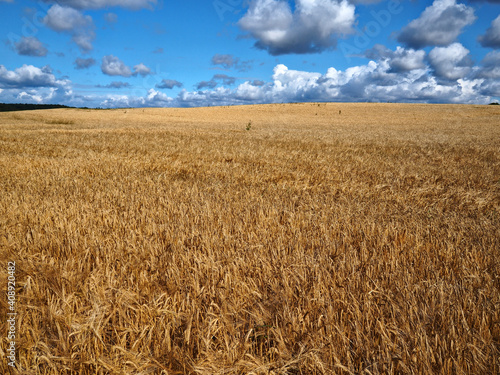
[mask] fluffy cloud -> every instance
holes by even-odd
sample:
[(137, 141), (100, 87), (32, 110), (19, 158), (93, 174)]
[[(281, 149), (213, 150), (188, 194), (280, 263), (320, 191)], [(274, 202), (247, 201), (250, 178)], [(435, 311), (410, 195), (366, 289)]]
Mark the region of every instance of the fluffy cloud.
[(72, 35), (72, 39), (84, 53), (92, 50), (92, 43), (95, 38), (94, 26), (92, 18), (84, 15), (79, 11), (72, 8), (55, 4), (48, 11), (43, 20), (46, 26), (57, 32), (64, 32)]
[[(403, 50), (390, 51), (383, 48), (384, 55), (379, 53), (378, 61), (371, 61), (365, 65), (351, 67), (343, 71), (330, 67), (325, 74), (290, 69), (282, 64), (276, 65), (271, 81), (267, 83), (246, 81), (233, 89), (225, 87), (218, 87), (204, 91), (189, 92), (184, 89), (170, 104), (180, 106), (223, 105), (257, 103), (269, 103), (315, 101), (367, 101), (465, 103), (488, 103), (500, 87), (500, 80), (486, 80), (472, 77), (470, 66), (461, 66), (467, 59), (468, 51), (460, 45), (454, 45), (447, 49), (437, 50), (433, 53), (434, 68), (427, 67), (421, 52), (417, 59), (412, 58), (419, 51)], [(390, 63), (402, 56), (414, 62), (404, 62), (404, 68), (396, 72)], [(434, 76), (435, 69), (441, 69), (447, 64), (451, 73), (447, 78), (441, 70), (440, 72), (446, 79)], [(453, 81), (451, 77), (461, 77)], [(412, 66), (418, 68), (408, 69)]]
[(25, 65), (12, 71), (7, 70), (4, 65), (0, 65), (0, 88), (15, 88), (38, 87), (55, 87), (63, 83), (63, 81), (58, 81), (52, 73), (51, 68), (47, 66), (40, 68), (30, 65)]
[(151, 9), (158, 2), (155, 0), (57, 0), (57, 3), (61, 5), (83, 10), (92, 9), (98, 9), (114, 7), (121, 7), (136, 10), (144, 8)]
[(69, 7), (61, 6), (57, 4), (51, 7), (48, 11), (46, 15), (43, 20), (46, 25), (55, 31), (72, 31), (77, 28), (83, 28), (93, 23), (91, 16), (85, 16), (79, 11)]
[(493, 51), (488, 53), (482, 61), (482, 66), (479, 70), (477, 74), (478, 78), (495, 79), (500, 79), (500, 51)]
[(14, 46), (16, 51), (19, 55), (30, 56), (37, 56), (39, 57), (46, 56), (48, 52), (44, 45), (35, 37), (22, 37)]
[(418, 49), (427, 46), (446, 46), (454, 42), (461, 32), (464, 27), (473, 23), (476, 19), (473, 9), (463, 4), (456, 4), (456, 0), (435, 0), (433, 4), (425, 9), (421, 16), (408, 24), (401, 32), (398, 36), (398, 41), (412, 48)]
[(479, 41), (483, 47), (500, 48), (500, 15), (494, 21), (493, 19), (491, 26), (487, 29), (486, 33), (478, 38)]
[(238, 61), (238, 58), (235, 58), (233, 55), (229, 54), (217, 54), (212, 57), (212, 65), (221, 65), (223, 68), (228, 69), (232, 68)]
[(165, 94), (161, 92), (159, 92), (151, 88), (148, 92), (147, 98), (148, 102), (153, 103), (157, 103), (155, 104), (161, 103), (162, 106), (168, 105), (174, 100)]
[(264, 86), (265, 84), (265, 82), (261, 80), (254, 80), (250, 83), (249, 83), (250, 85), (255, 86)]
[(203, 81), (199, 82), (196, 86), (197, 90), (202, 90), (200, 89), (208, 88), (212, 89), (216, 87), (217, 86), (217, 82), (213, 79), (209, 81)]
[(117, 57), (112, 55), (108, 55), (103, 57), (101, 67), (101, 71), (105, 74), (111, 76), (119, 76), (128, 77), (140, 75), (144, 77), (152, 74), (151, 70), (147, 66), (142, 63), (135, 65), (133, 71), (126, 65)]
[(70, 85), (70, 81), (56, 79), (52, 72), (52, 70), (48, 65), (40, 68), (30, 65), (24, 65), (12, 71), (7, 70), (4, 65), (0, 65), (0, 102), (7, 102), (45, 103), (63, 103), (69, 101), (72, 94)]
[(425, 51), (421, 50), (406, 49), (399, 46), (397, 47), (396, 51), (390, 50), (384, 46), (377, 44), (371, 49), (365, 52), (367, 58), (379, 60), (386, 60), (391, 68), (389, 72), (396, 73), (406, 72), (418, 69), (423, 69), (427, 66), (424, 61), (425, 57)]
[(241, 72), (244, 72), (252, 69), (252, 61), (240, 61), (240, 59), (230, 54), (217, 54), (212, 57), (212, 65), (219, 65), (226, 69), (234, 68)]
[(469, 56), (470, 51), (459, 43), (455, 43), (447, 47), (437, 47), (430, 51), (428, 58), (431, 66), (434, 70), (436, 77), (451, 80), (457, 80), (466, 77), (471, 72), (471, 68), (473, 64)]
[(132, 76), (132, 72), (130, 68), (123, 63), (119, 58), (112, 55), (108, 55), (103, 57), (101, 67), (102, 72), (107, 75), (112, 76), (119, 76), (128, 77)]
[[(392, 51), (379, 44), (365, 54), (373, 60), (365, 64), (338, 71), (334, 66), (322, 73), (291, 69), (281, 63), (275, 66), (271, 79), (267, 81), (249, 80), (237, 85), (234, 77), (222, 74), (215, 74), (210, 81), (200, 82), (198, 90), (190, 91), (183, 89), (173, 98), (156, 89), (181, 87), (181, 83), (174, 80), (163, 80), (142, 96), (136, 95), (97, 94), (83, 97), (71, 93), (69, 83), (55, 78), (50, 67), (38, 68), (26, 65), (13, 72), (0, 65), (0, 101), (50, 102), (58, 99), (59, 103), (84, 106), (109, 107), (173, 106), (178, 107), (293, 102), (324, 101), (349, 101), (463, 103), (486, 104), (500, 97), (500, 51), (490, 52), (478, 66), (473, 67), (467, 49), (457, 42), (446, 47), (435, 47), (425, 57), (425, 52), (401, 47)], [(111, 54), (108, 58), (108, 68), (117, 73), (125, 73), (127, 77), (133, 75), (132, 70)], [(126, 82), (113, 82), (103, 87), (114, 89), (131, 87)]]
[(160, 83), (156, 85), (156, 88), (165, 89), (172, 89), (175, 87), (182, 87), (183, 85), (182, 83), (176, 80), (167, 79), (163, 79)]
[(96, 85), (96, 87), (103, 88), (110, 88), (119, 89), (124, 88), (128, 88), (132, 85), (126, 82), (114, 81), (107, 85)]
[(87, 69), (96, 64), (96, 60), (92, 58), (85, 58), (87, 59), (81, 58), (77, 58), (74, 62), (76, 70), (77, 69)]
[(252, 0), (248, 11), (239, 21), (239, 26), (257, 40), (255, 46), (260, 49), (266, 50), (272, 55), (315, 53), (336, 47), (338, 35), (353, 33), (353, 24), (355, 20), (355, 6), (344, 0), (296, 0), (293, 12), (287, 0)]
[(421, 50), (417, 51), (413, 50), (414, 49), (406, 50), (398, 46), (392, 57), (391, 62), (390, 60), (391, 71), (396, 73), (410, 71), (425, 68), (424, 58), (425, 56), (425, 52)]
[[(150, 89), (145, 97), (138, 97), (123, 95), (109, 95), (99, 103), (99, 107), (106, 107), (110, 108), (117, 107), (166, 107), (176, 105), (172, 103), (174, 103), (174, 99), (161, 92), (157, 91), (153, 89)], [(95, 100), (98, 98), (94, 98), (90, 100)]]
[(139, 64), (134, 66), (134, 75), (140, 75), (144, 77), (148, 75), (152, 74), (150, 68), (149, 68), (142, 63)]
[(84, 34), (78, 33), (74, 35), (73, 35), (72, 39), (74, 43), (78, 46), (83, 53), (86, 53), (93, 49), (92, 43), (95, 38), (95, 34), (93, 31), (89, 31), (89, 32)]
[(225, 74), (217, 74), (213, 76), (213, 79), (216, 80), (222, 81), (224, 85), (232, 85), (235, 83), (236, 79), (235, 77), (231, 77)]
[(196, 89), (200, 90), (204, 88), (208, 88), (212, 89), (216, 87), (221, 80), (224, 85), (232, 85), (235, 83), (236, 79), (235, 77), (231, 77), (227, 75), (223, 74), (215, 74), (210, 81), (202, 81), (197, 84)]
[(500, 97), (500, 81), (496, 80), (498, 81), (486, 81), (481, 84), (480, 88), (480, 92), (482, 95), (487, 96)]
[(273, 80), (276, 91), (280, 92), (283, 94), (287, 93), (287, 95), (292, 94), (292, 96), (286, 101), (297, 101), (309, 99), (309, 93), (319, 87), (317, 82), (321, 75), (319, 73), (291, 70), (283, 64), (279, 64), (274, 69)]

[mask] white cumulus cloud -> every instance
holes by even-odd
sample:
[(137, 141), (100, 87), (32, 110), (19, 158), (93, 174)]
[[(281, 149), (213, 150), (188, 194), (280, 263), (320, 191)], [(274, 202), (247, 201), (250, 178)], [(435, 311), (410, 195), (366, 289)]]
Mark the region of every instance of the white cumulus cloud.
[[(389, 59), (385, 57), (377, 61), (371, 61), (364, 65), (351, 67), (345, 70), (338, 70), (332, 66), (325, 74), (290, 69), (282, 64), (278, 64), (274, 69), (271, 81), (257, 86), (250, 81), (246, 81), (235, 88), (219, 87), (211, 90), (192, 92), (184, 90), (173, 100), (172, 105), (183, 106), (198, 106), (258, 103), (301, 102), (314, 101), (367, 101), (465, 103), (488, 103), (491, 97), (486, 94), (494, 92), (498, 86), (491, 82), (480, 92), (482, 80), (465, 75), (471, 69), (460, 70), (461, 61), (467, 58), (468, 51), (455, 47), (458, 51), (454, 56), (452, 49), (445, 51), (436, 51), (434, 63), (444, 63), (451, 60), (453, 77), (461, 77), (455, 80), (448, 79), (444, 81), (440, 78), (433, 75), (434, 70), (426, 65), (422, 66), (422, 54), (418, 53), (417, 64), (406, 64), (418, 66), (418, 69), (408, 69), (394, 72)], [(405, 55), (400, 51), (392, 51), (392, 56)]]
[(318, 53), (336, 46), (338, 37), (353, 32), (353, 24), (355, 20), (355, 6), (344, 0), (340, 1), (334, 0), (295, 0), (295, 8), (293, 12), (287, 0), (253, 0), (247, 12), (239, 21), (239, 26), (257, 40), (255, 46), (260, 49), (266, 50), (272, 55)]
[(0, 102), (7, 102), (46, 103), (63, 103), (69, 101), (72, 94), (71, 81), (64, 79), (57, 79), (52, 72), (51, 66), (45, 66), (41, 68), (25, 64), (20, 67), (12, 71), (7, 69), (4, 65), (0, 65)]
[(111, 76), (119, 76), (128, 77), (140, 75), (140, 76), (144, 77), (152, 74), (151, 69), (142, 63), (135, 65), (133, 70), (117, 57), (113, 55), (108, 55), (103, 57), (101, 67), (101, 71), (105, 74)]
[(455, 43), (447, 47), (436, 47), (430, 51), (428, 58), (431, 66), (434, 70), (437, 77), (452, 80), (457, 80), (466, 77), (471, 72), (471, 68), (473, 64), (469, 56), (469, 50), (459, 43)]
[(495, 19), (493, 20), (491, 26), (487, 29), (486, 33), (478, 38), (479, 41), (483, 47), (500, 48), (500, 15)]
[(424, 69), (426, 66), (424, 59), (425, 59), (425, 51), (422, 50), (406, 49), (400, 46), (394, 51), (391, 50), (382, 45), (378, 44), (365, 53), (366, 57), (373, 59), (387, 61), (391, 69), (391, 72), (397, 73), (410, 71), (418, 69)]
[(481, 78), (492, 79), (500, 79), (500, 51), (493, 51), (488, 53), (482, 61), (482, 66), (479, 70), (477, 75)]
[(134, 75), (140, 75), (144, 77), (153, 73), (151, 71), (147, 66), (142, 63), (139, 64), (134, 66)]
[(74, 62), (76, 70), (77, 69), (87, 69), (96, 64), (96, 60), (92, 58), (85, 58), (87, 59), (81, 58), (77, 58)]
[(51, 71), (50, 67), (39, 68), (32, 65), (28, 65), (24, 64), (23, 66), (12, 71), (7, 70), (5, 66), (0, 65), (0, 87), (7, 88), (45, 87), (54, 87), (64, 82), (62, 81), (58, 81)]
[(89, 16), (85, 16), (79, 11), (75, 9), (68, 7), (58, 5), (60, 4), (55, 4), (48, 10), (47, 14), (44, 19), (44, 23), (53, 30), (58, 31), (70, 31), (74, 30), (78, 28), (85, 27), (92, 23), (92, 18)]
[(163, 79), (160, 84), (156, 84), (156, 88), (165, 89), (172, 89), (175, 87), (182, 87), (183, 85), (182, 83), (176, 80), (168, 79)]
[(457, 4), (455, 0), (435, 0), (432, 5), (426, 8), (420, 17), (410, 22), (401, 32), (398, 36), (398, 41), (409, 47), (417, 49), (427, 46), (446, 46), (454, 42), (461, 33), (464, 27), (472, 24), (476, 19), (473, 9), (463, 4)]
[(14, 46), (16, 51), (19, 55), (30, 56), (35, 56), (42, 57), (47, 55), (48, 51), (44, 45), (35, 37), (22, 37)]
[(132, 72), (130, 68), (123, 63), (118, 57), (112, 55), (108, 55), (103, 57), (101, 67), (102, 72), (107, 75), (112, 76), (119, 76), (128, 77), (132, 76)]
[(57, 32), (64, 32), (72, 35), (72, 40), (78, 45), (82, 52), (87, 52), (93, 49), (92, 43), (95, 38), (95, 28), (92, 17), (84, 15), (79, 11), (70, 7), (54, 4), (48, 11), (43, 20), (46, 26)]

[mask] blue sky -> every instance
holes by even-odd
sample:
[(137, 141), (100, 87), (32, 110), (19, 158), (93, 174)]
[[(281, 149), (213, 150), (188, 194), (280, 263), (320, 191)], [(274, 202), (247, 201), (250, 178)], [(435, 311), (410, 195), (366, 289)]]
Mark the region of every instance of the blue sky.
[(0, 103), (50, 103), (94, 107), (133, 107), (200, 106), (313, 101), (353, 101), (487, 104), (500, 99), (500, 0), (467, 1), (445, 0), (428, 1), (326, 0), (191, 0), (181, 1), (141, 0), (0, 0)]

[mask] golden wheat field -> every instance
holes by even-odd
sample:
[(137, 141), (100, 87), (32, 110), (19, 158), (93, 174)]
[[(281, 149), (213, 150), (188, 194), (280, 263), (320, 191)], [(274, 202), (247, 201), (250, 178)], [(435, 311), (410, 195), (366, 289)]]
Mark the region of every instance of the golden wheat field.
[[(184, 109), (128, 109), (106, 110), (65, 109), (0, 113), (0, 286), (3, 296), (0, 301), (0, 374), (447, 374), (500, 374), (500, 108), (491, 106), (309, 103)], [(9, 365), (8, 284), (8, 262), (15, 262), (15, 367)]]

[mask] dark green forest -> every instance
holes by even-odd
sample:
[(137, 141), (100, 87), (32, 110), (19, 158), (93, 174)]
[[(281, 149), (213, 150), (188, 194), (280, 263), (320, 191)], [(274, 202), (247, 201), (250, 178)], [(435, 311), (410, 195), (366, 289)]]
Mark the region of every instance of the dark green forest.
[(72, 108), (67, 106), (54, 104), (55, 105), (49, 104), (10, 104), (0, 103), (0, 112), (18, 111), (31, 110), (47, 109), (62, 108)]

